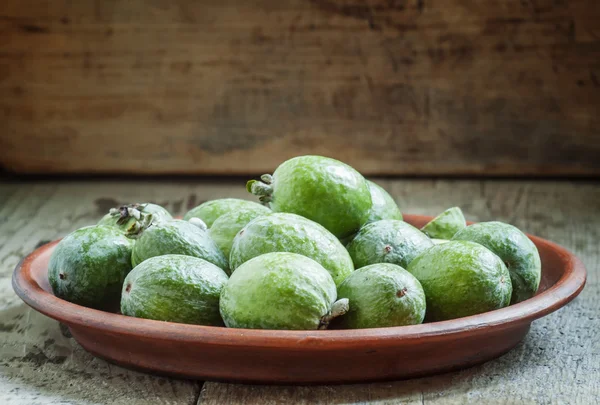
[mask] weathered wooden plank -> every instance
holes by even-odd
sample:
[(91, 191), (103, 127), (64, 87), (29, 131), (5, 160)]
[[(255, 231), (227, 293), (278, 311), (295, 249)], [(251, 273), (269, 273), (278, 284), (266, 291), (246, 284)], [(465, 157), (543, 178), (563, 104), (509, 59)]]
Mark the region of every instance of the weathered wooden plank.
[[(600, 348), (596, 334), (600, 324), (597, 316), (600, 299), (600, 248), (597, 241), (600, 236), (600, 184), (588, 182), (539, 182), (439, 180), (377, 180), (391, 192), (405, 212), (435, 214), (452, 205), (460, 205), (470, 220), (497, 219), (513, 223), (525, 230), (561, 243), (574, 251), (583, 259), (589, 270), (588, 284), (580, 296), (567, 307), (533, 324), (530, 334), (518, 347), (500, 359), (463, 371), (434, 377), (397, 382), (346, 386), (284, 387), (205, 383), (197, 403), (247, 403), (251, 404), (300, 403), (482, 403), (550, 403), (589, 404), (600, 395)], [(71, 339), (64, 336), (56, 322), (27, 309), (11, 291), (9, 283), (11, 270), (23, 255), (32, 250), (38, 242), (62, 236), (73, 229), (94, 222), (110, 207), (122, 202), (151, 200), (160, 203), (176, 214), (180, 214), (204, 200), (219, 197), (248, 197), (242, 181), (206, 182), (183, 180), (167, 182), (122, 181), (0, 183), (0, 393), (15, 403), (148, 403), (190, 403), (196, 400), (198, 386), (192, 383), (159, 378), (125, 370), (88, 355)]]
[(508, 0), (479, 2), (467, 1), (307, 0), (242, 2), (238, 0), (204, 1), (54, 1), (51, 7), (43, 0), (5, 0), (0, 8), (0, 117), (5, 127), (0, 133), (0, 161), (10, 169), (26, 172), (255, 173), (270, 171), (283, 159), (303, 152), (330, 155), (349, 162), (367, 174), (600, 174), (600, 123), (596, 108), (600, 101), (600, 13), (593, 0), (535, 1)]

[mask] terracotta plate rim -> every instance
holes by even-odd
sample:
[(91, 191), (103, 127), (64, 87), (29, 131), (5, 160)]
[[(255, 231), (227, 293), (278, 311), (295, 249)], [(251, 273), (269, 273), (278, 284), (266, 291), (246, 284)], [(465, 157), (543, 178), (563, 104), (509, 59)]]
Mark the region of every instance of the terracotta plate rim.
[[(56, 297), (44, 290), (31, 276), (31, 264), (43, 253), (57, 244), (59, 240), (54, 241), (40, 247), (22, 260), (15, 268), (12, 279), (13, 289), (22, 300), (34, 309), (69, 326), (80, 326), (120, 334), (137, 335), (141, 337), (178, 341), (199, 342), (220, 346), (239, 346), (301, 350), (330, 349), (330, 344), (335, 343), (336, 350), (365, 344), (392, 345), (402, 341), (426, 338), (430, 340), (446, 338), (450, 335), (461, 336), (488, 332), (490, 328), (503, 329), (530, 322), (557, 310), (575, 298), (582, 290), (586, 281), (586, 270), (580, 259), (563, 247), (539, 237), (528, 235), (538, 247), (544, 245), (564, 258), (565, 271), (560, 279), (545, 291), (525, 301), (497, 310), (453, 320), (408, 326), (350, 330), (292, 331), (241, 329), (182, 324), (136, 318), (101, 311), (74, 304)], [(429, 221), (432, 217), (417, 215), (404, 215), (408, 223)]]

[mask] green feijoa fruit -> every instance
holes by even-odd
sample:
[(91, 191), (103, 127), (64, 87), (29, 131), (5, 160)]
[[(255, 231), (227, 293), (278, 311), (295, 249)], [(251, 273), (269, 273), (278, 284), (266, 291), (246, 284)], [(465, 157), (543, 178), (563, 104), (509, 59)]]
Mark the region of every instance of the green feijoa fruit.
[(372, 206), (367, 223), (373, 222), (384, 219), (402, 220), (403, 218), (401, 212), (393, 198), (387, 193), (387, 191), (375, 183), (367, 180), (367, 183), (370, 191), (372, 202)]
[(299, 254), (284, 252), (276, 252), (262, 255), (249, 260), (236, 269), (221, 293), (220, 304), (220, 312), (226, 326), (235, 328), (305, 330), (324, 329), (334, 317), (341, 315), (348, 309), (348, 300), (336, 301), (336, 286), (329, 273), (317, 262)]
[(270, 203), (271, 209), (275, 212), (294, 213), (305, 217), (322, 225), (338, 238), (344, 238), (354, 233), (368, 220), (372, 205), (371, 195), (368, 184), (361, 174), (348, 165), (334, 159), (318, 156), (301, 156), (286, 161), (279, 166), (272, 175), (262, 175), (262, 181), (250, 180), (247, 185), (247, 189), (252, 193), (260, 196), (261, 201)]
[(353, 272), (338, 288), (338, 298), (348, 298), (351, 307), (348, 312), (336, 320), (341, 327), (350, 329), (388, 327), (419, 324), (423, 322), (426, 311), (426, 300), (424, 291), (419, 281), (411, 274), (401, 267), (394, 264), (381, 263), (363, 267)]
[(509, 306), (512, 289), (509, 272), (500, 258), (486, 248), (477, 243), (466, 241), (451, 241), (433, 247), (424, 252), (412, 261), (408, 267), (408, 271), (420, 281), (426, 296), (426, 321), (441, 321), (473, 315)]
[(70, 233), (57, 244), (51, 256), (48, 267), (48, 278), (54, 295), (62, 299), (84, 306), (102, 310), (117, 310), (120, 299), (121, 287), (125, 277), (132, 269), (131, 260), (133, 241), (125, 236), (123, 232), (115, 227), (100, 225), (95, 225), (82, 228)]
[(228, 281), (228, 277), (222, 269), (202, 259), (190, 256), (169, 254), (150, 258), (137, 266), (127, 275), (122, 287), (121, 312), (125, 315), (141, 318), (181, 323), (218, 326), (223, 326), (219, 311), (219, 301), (221, 291)]
[(166, 209), (159, 205), (150, 203), (135, 203), (114, 208), (99, 221), (97, 225), (104, 225), (113, 226), (127, 232), (134, 230), (137, 221), (143, 222), (143, 218), (157, 222), (172, 220), (173, 218), (169, 212)]
[(361, 229), (353, 240), (348, 244), (347, 249), (354, 263), (355, 268), (360, 268), (369, 265), (379, 263), (391, 263), (406, 268), (411, 261), (422, 252), (434, 245), (432, 241), (423, 233), (411, 225), (405, 222), (396, 220), (381, 220), (366, 225)]
[(210, 237), (208, 231), (181, 219), (167, 222), (153, 223), (152, 225), (142, 230), (140, 234), (136, 235), (137, 239), (133, 249), (132, 258), (132, 264), (135, 266), (152, 257), (170, 254), (176, 254), (197, 257), (205, 260), (228, 272), (228, 266), (227, 260), (216, 244)]
[[(375, 183), (367, 180), (367, 181), (371, 195), (372, 202), (372, 206), (367, 223), (369, 223), (384, 219), (389, 219), (402, 220), (403, 217), (393, 198), (381, 187)], [(354, 233), (339, 240), (345, 247), (353, 240), (357, 233)]]
[(460, 207), (452, 207), (443, 212), (421, 228), (421, 231), (431, 238), (449, 240), (459, 231), (466, 227), (466, 221)]
[(516, 227), (502, 222), (493, 221), (479, 223), (468, 226), (454, 235), (453, 240), (466, 240), (478, 243), (486, 247), (500, 257), (509, 270), (513, 289), (511, 303), (517, 303), (534, 296), (538, 289), (541, 277), (541, 260), (537, 248), (525, 234)]
[(234, 198), (224, 198), (207, 201), (192, 209), (184, 215), (184, 219), (188, 220), (192, 218), (198, 218), (204, 221), (209, 229), (211, 228), (214, 222), (221, 216), (227, 213), (245, 209), (257, 210), (267, 208), (262, 205), (252, 201)]
[(226, 257), (229, 257), (233, 241), (238, 232), (252, 220), (259, 216), (268, 214), (272, 212), (266, 207), (257, 204), (257, 206), (250, 209), (242, 209), (224, 214), (214, 221), (209, 231), (211, 237), (222, 251)]
[(321, 264), (330, 274), (337, 286), (354, 270), (352, 260), (346, 250), (336, 237), (319, 224), (298, 215), (286, 213), (274, 213), (258, 217), (246, 225), (237, 235), (234, 239), (230, 255), (230, 266), (233, 272), (245, 262), (260, 255), (271, 252), (288, 252), (300, 254), (310, 258)]

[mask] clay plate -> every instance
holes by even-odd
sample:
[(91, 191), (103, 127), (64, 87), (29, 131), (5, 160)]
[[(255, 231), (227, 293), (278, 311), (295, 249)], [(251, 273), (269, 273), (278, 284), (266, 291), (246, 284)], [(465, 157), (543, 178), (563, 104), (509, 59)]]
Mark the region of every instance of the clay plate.
[[(32, 308), (67, 325), (75, 339), (89, 352), (117, 364), (150, 372), (196, 379), (267, 383), (335, 383), (398, 379), (431, 374), (468, 367), (497, 357), (513, 348), (528, 332), (531, 322), (560, 308), (576, 297), (585, 285), (586, 271), (580, 260), (564, 248), (538, 237), (530, 236), (539, 249), (542, 262), (542, 279), (538, 295), (528, 300), (502, 309), (460, 319), (412, 326), (355, 330), (301, 331), (250, 330), (189, 325), (133, 318), (82, 307), (54, 297), (47, 280), (47, 264), (57, 241), (42, 246), (27, 257), (16, 268), (13, 275), (13, 286), (17, 294)], [(406, 215), (406, 221), (418, 227), (423, 226), (431, 217)]]

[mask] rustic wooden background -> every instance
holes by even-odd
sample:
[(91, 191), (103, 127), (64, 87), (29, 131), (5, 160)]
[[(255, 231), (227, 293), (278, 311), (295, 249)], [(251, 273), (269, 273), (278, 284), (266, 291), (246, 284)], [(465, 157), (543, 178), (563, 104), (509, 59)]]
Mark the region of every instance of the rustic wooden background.
[(328, 155), (347, 161), (367, 174), (600, 175), (600, 8), (595, 0), (287, 0), (203, 0), (76, 0), (1, 0), (0, 5), (0, 164), (13, 171), (30, 173), (83, 172), (239, 174), (267, 172), (292, 155), (310, 153)]

